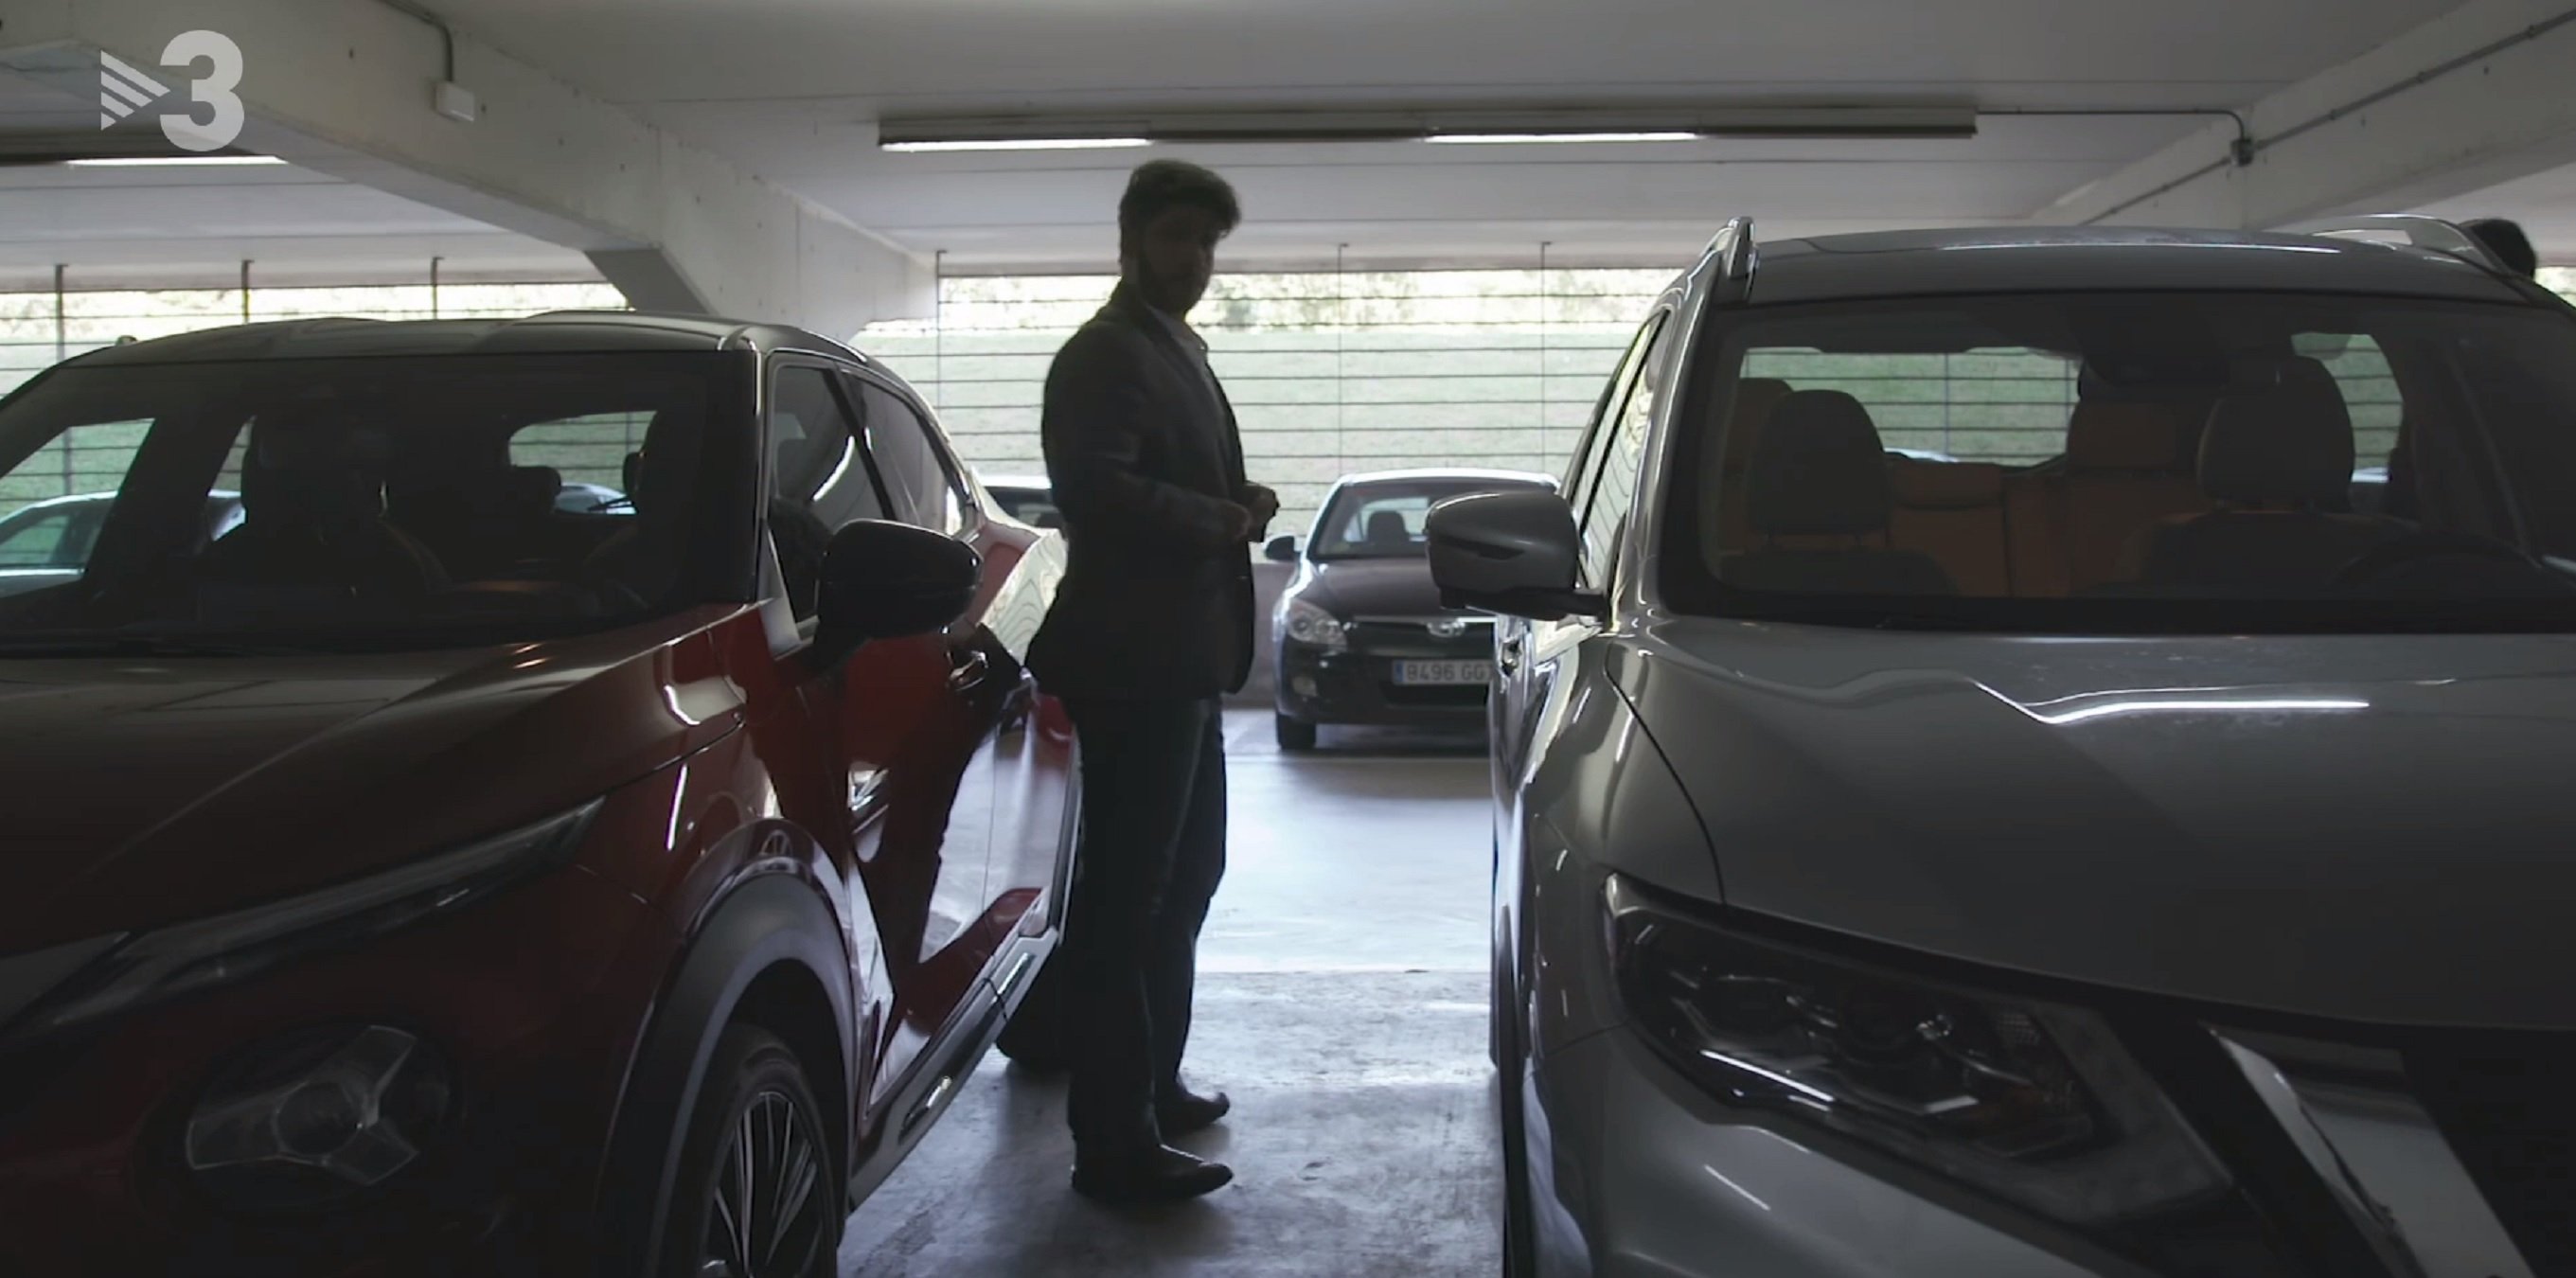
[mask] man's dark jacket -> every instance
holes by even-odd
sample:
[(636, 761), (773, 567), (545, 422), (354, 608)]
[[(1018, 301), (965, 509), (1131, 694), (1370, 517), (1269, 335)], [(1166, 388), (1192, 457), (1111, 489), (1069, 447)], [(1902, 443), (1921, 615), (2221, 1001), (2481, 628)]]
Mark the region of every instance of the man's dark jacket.
[(1236, 526), (1246, 481), (1238, 428), (1229, 403), (1182, 336), (1124, 284), (1056, 356), (1045, 384), (1042, 435), (1053, 500), (1063, 516), (1070, 561), (1049, 615), (1033, 644), (1028, 664), (1055, 695), (1115, 699), (1199, 698), (1240, 690), (1251, 663), (1254, 601), (1249, 547)]

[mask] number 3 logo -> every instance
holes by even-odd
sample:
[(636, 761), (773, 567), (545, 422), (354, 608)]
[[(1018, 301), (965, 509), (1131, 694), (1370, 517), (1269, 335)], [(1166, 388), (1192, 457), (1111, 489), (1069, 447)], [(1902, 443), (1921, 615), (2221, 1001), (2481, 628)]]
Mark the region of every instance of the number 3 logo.
[(191, 152), (213, 152), (232, 145), (240, 136), (246, 121), (244, 104), (236, 93), (244, 74), (244, 57), (237, 43), (220, 32), (195, 29), (177, 36), (166, 46), (161, 58), (162, 66), (193, 69), (199, 62), (210, 63), (209, 72), (191, 84), (189, 110), (162, 116), (163, 131), (173, 145)]

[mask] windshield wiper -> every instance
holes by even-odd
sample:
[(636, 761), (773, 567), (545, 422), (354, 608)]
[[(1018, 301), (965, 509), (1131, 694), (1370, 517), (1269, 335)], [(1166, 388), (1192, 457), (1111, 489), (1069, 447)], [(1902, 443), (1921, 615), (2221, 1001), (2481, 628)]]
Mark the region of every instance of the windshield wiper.
[(0, 634), (0, 658), (158, 657), (175, 658), (226, 658), (310, 656), (313, 648), (165, 635), (145, 635), (36, 633), (16, 635)]

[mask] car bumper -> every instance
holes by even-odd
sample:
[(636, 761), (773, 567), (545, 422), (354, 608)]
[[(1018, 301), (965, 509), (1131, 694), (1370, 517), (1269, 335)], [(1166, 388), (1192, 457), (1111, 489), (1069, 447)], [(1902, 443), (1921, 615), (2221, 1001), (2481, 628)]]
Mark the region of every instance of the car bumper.
[[(322, 953), (247, 981), (113, 1023), (91, 1038), (28, 1045), (0, 1054), (0, 1276), (168, 1275), (175, 1278), (253, 1273), (289, 1278), (457, 1273), (584, 1274), (597, 1251), (593, 1207), (625, 1052), (668, 964), (675, 936), (640, 900), (582, 868), (562, 869), (448, 920), (433, 921), (353, 950)], [(258, 1213), (214, 1204), (178, 1162), (180, 1135), (209, 1075), (235, 1052), (310, 1025), (392, 1023), (413, 1032), (446, 1064), (457, 1096), (452, 1121), (421, 1137), (418, 1163), (351, 1202), (309, 1211)]]
[(2099, 1273), (1755, 1121), (1707, 1095), (1662, 1062), (1625, 1028), (1614, 1028), (1563, 1048), (1526, 1073), (1522, 1106), (1537, 1272), (1547, 1278), (1903, 1278), (1931, 1274), (1973, 1274), (1985, 1278), (2084, 1278)]
[(1407, 687), (1395, 683), (1395, 663), (1406, 660), (1450, 660), (1491, 661), (1490, 647), (1423, 647), (1392, 652), (1365, 650), (1323, 651), (1292, 643), (1281, 648), (1276, 675), (1276, 705), (1281, 714), (1298, 721), (1317, 724), (1416, 726), (1481, 731), (1486, 721), (1490, 684)]

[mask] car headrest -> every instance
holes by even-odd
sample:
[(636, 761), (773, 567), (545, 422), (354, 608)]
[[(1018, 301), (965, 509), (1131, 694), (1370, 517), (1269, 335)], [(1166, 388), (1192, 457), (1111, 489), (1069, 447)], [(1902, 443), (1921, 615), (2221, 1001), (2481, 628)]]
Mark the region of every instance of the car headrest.
[(1893, 498), (1883, 443), (1866, 409), (1855, 397), (1839, 390), (1794, 391), (1778, 401), (1760, 435), (1749, 474), (1748, 510), (1753, 528), (1762, 535), (1858, 535), (1882, 532), (1888, 527)]
[(561, 472), (554, 468), (545, 466), (514, 466), (505, 473), (504, 489), (507, 507), (534, 512), (551, 510), (563, 487)]
[(704, 418), (696, 408), (671, 407), (656, 411), (649, 422), (641, 450), (629, 458), (625, 469), (626, 491), (638, 515), (646, 515), (675, 512), (686, 499), (696, 468)]
[(254, 425), (247, 467), (273, 471), (323, 470), (361, 470), (380, 473), (389, 463), (392, 451), (390, 434), (386, 430), (323, 420), (313, 416), (282, 416), (262, 419)]
[(381, 429), (354, 426), (303, 414), (288, 416), (264, 416), (254, 424), (242, 471), (241, 490), (245, 515), (283, 521), (330, 522), (374, 517), (383, 513), (385, 472), (391, 452), (391, 437)]
[(2083, 470), (2159, 470), (2175, 468), (2180, 460), (2180, 439), (2174, 418), (2158, 406), (2140, 403), (2091, 401), (2078, 404), (2069, 420), (2066, 453), (2068, 467)]
[(2332, 507), (2348, 498), (2357, 449), (2350, 415), (2335, 384), (2298, 378), (2220, 398), (2201, 441), (2198, 478), (2203, 492), (2213, 500), (2243, 502), (2298, 502)]
[(1999, 505), (2005, 496), (2005, 468), (1992, 463), (1948, 463), (1900, 457), (1892, 462), (1890, 476), (1895, 505), (1912, 509), (1960, 509)]
[(1365, 541), (1374, 546), (1402, 546), (1410, 544), (1412, 537), (1403, 515), (1399, 511), (1381, 510), (1371, 514), (1365, 526)]
[(1763, 426), (1780, 401), (1791, 393), (1791, 386), (1781, 379), (1745, 378), (1738, 381), (1725, 431), (1722, 450), (1724, 474), (1739, 475), (1749, 468)]

